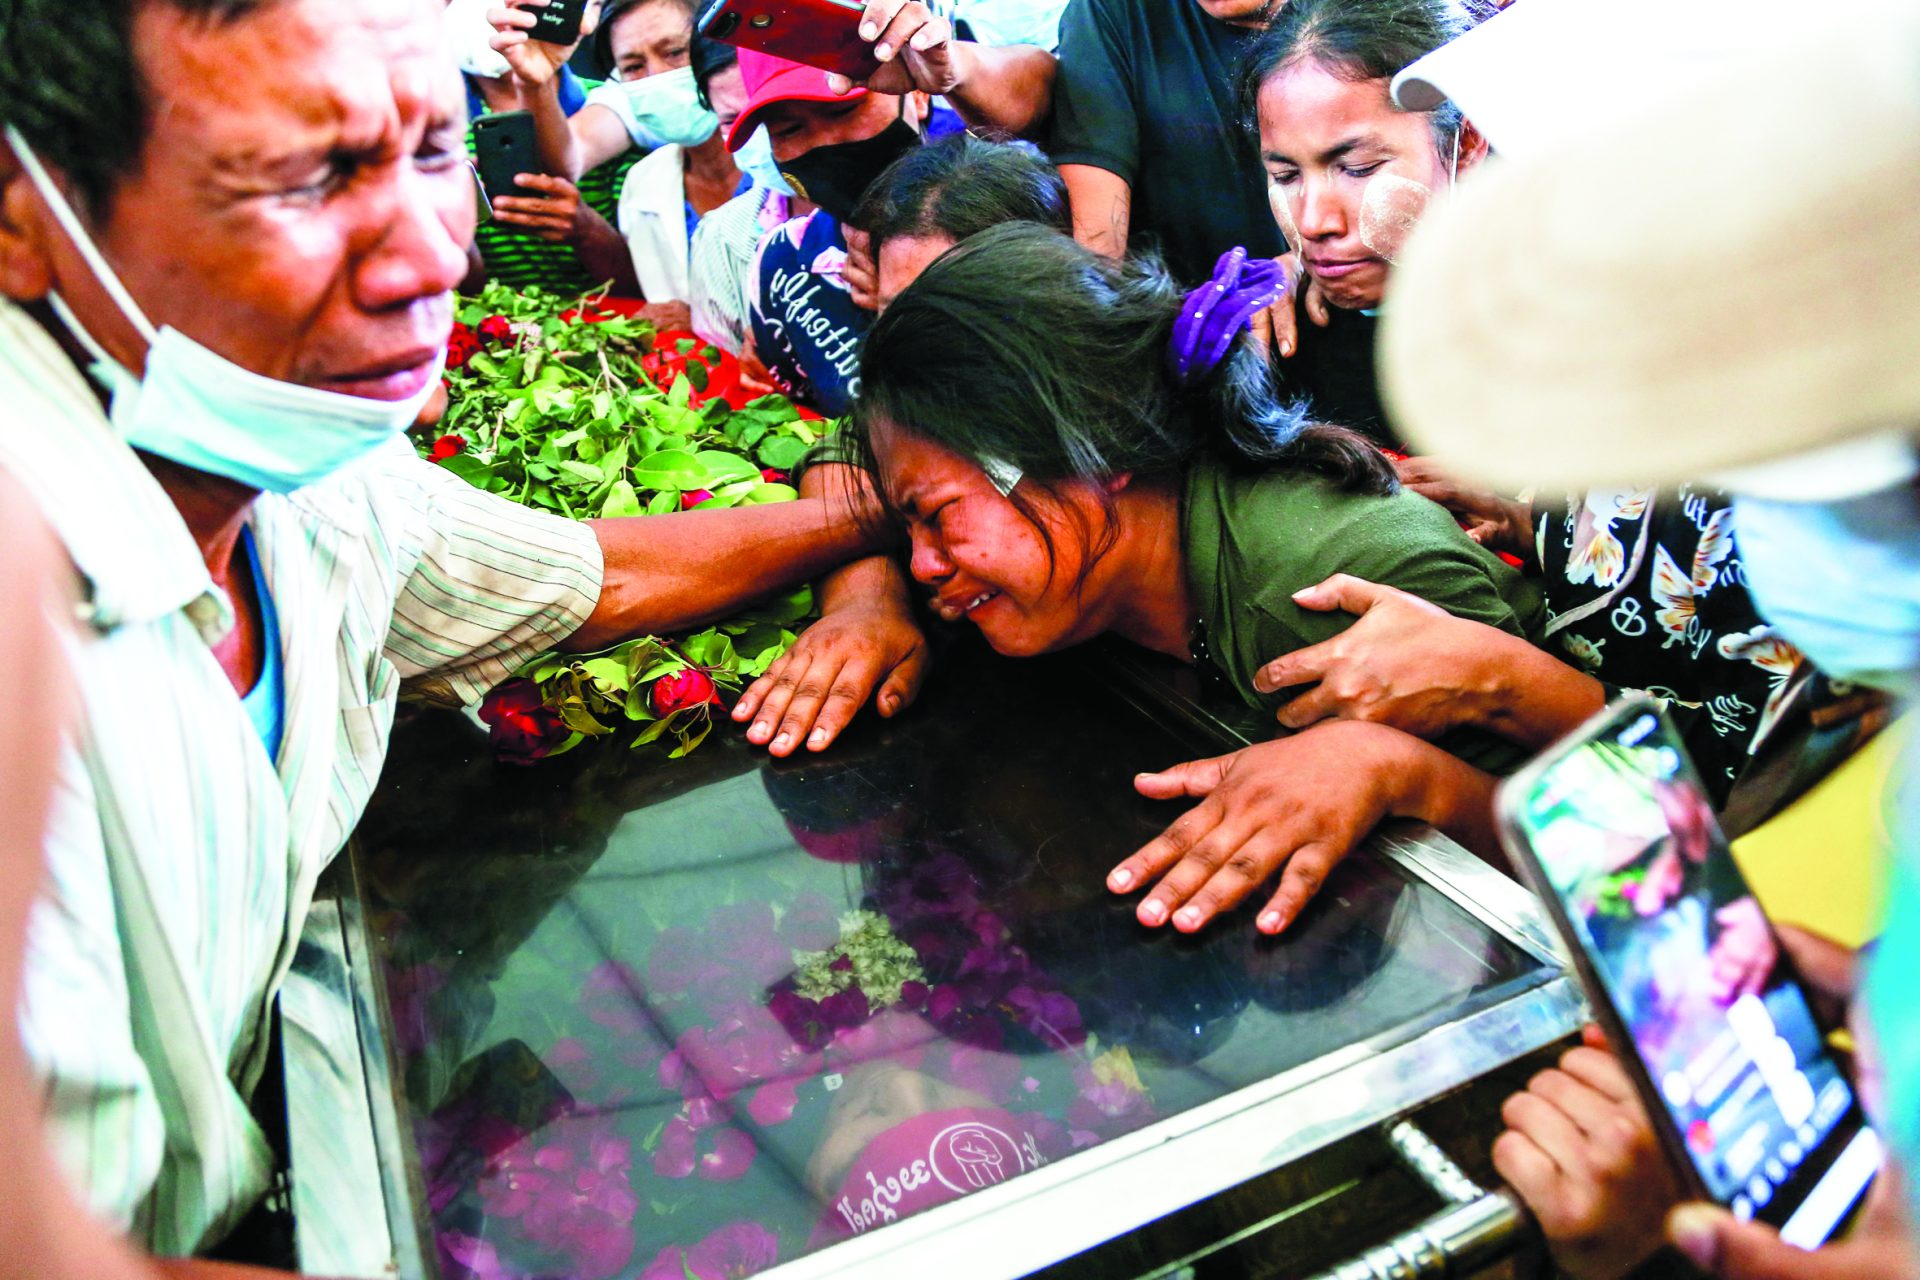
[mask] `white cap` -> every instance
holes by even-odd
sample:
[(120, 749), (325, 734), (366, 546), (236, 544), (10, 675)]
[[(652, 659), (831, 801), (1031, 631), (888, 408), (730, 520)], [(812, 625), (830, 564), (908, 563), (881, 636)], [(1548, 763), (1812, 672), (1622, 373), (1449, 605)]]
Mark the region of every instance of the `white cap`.
[[(1384, 393), (1401, 428), (1420, 446), (1493, 483), (1573, 485), (1712, 478), (1741, 491), (1814, 499), (1871, 491), (1912, 477), (1920, 403), (1920, 23), (1920, 8), (1830, 0), (1829, 9), (1794, 24), (1792, 47), (1734, 63), (1648, 103), (1623, 103), (1609, 120), (1479, 173), (1416, 230), (1399, 265), (1379, 351)], [(1533, 7), (1589, 7), (1586, 0), (1522, 0), (1493, 27)]]
[[(1808, 26), (1807, 7), (1801, 0), (1516, 0), (1509, 7), (1402, 70), (1392, 81), (1393, 100), (1404, 110), (1431, 111), (1450, 99), (1499, 152), (1511, 155), (1537, 154), (1669, 93), (1683, 89), (1745, 57), (1790, 46)], [(1825, 0), (1844, 8), (1892, 0)]]

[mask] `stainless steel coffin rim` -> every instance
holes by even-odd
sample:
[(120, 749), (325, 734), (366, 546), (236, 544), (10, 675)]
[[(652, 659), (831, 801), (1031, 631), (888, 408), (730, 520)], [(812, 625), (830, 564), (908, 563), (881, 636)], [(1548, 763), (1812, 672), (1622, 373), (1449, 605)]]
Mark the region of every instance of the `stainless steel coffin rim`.
[(1356, 1045), (1044, 1168), (761, 1274), (780, 1280), (892, 1280), (946, 1276), (1009, 1280), (1065, 1259), (1143, 1224), (1297, 1160), (1331, 1143), (1397, 1115), (1574, 1031), (1586, 1015), (1579, 985), (1562, 974), (1520, 995), (1383, 1051)]

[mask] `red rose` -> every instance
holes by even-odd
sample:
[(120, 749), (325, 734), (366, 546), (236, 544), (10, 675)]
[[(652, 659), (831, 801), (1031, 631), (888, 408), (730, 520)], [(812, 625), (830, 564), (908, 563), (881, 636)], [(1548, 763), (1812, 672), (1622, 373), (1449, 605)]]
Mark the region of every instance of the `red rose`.
[(461, 435), (449, 434), (440, 437), (435, 441), (430, 454), (430, 461), (437, 463), (443, 462), (452, 457), (464, 452), (466, 443)]
[(700, 489), (692, 491), (684, 492), (681, 497), (681, 510), (691, 510), (714, 497), (710, 490)]
[(506, 316), (497, 314), (487, 318), (480, 323), (477, 330), (480, 339), (490, 344), (509, 342), (514, 337), (511, 323)]
[(472, 356), (480, 350), (480, 343), (478, 337), (470, 327), (456, 323), (449, 337), (446, 360), (446, 367), (450, 369), (461, 369), (465, 367)]
[(771, 467), (762, 469), (761, 477), (764, 482), (771, 484), (789, 484), (789, 473)]
[(652, 687), (650, 699), (655, 714), (664, 717), (683, 709), (719, 702), (713, 682), (705, 673), (693, 668), (687, 668), (677, 673), (659, 678)]
[(481, 720), (489, 726), (491, 744), (498, 759), (505, 763), (531, 764), (543, 758), (568, 738), (570, 733), (558, 713), (545, 704), (537, 683), (521, 678), (507, 681), (489, 692), (483, 700), (479, 713)]

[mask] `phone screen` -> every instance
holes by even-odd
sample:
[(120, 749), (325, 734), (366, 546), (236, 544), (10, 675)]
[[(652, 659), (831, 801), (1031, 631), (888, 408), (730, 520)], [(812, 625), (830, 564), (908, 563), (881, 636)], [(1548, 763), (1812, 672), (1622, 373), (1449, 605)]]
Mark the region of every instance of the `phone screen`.
[(1638, 703), (1604, 720), (1598, 730), (1535, 770), (1504, 810), (1560, 903), (1562, 921), (1585, 952), (1707, 1192), (1744, 1219), (1765, 1211), (1790, 1183), (1805, 1206), (1839, 1204), (1825, 1224), (1802, 1222), (1796, 1233), (1824, 1240), (1857, 1197), (1879, 1163), (1872, 1131), (1862, 1128), (1822, 1181), (1853, 1180), (1853, 1187), (1806, 1188), (1796, 1173), (1854, 1110), (1854, 1093), (1827, 1049), (1805, 997), (1780, 958), (1774, 935), (1731, 855), (1707, 797), (1671, 725), (1650, 704)]

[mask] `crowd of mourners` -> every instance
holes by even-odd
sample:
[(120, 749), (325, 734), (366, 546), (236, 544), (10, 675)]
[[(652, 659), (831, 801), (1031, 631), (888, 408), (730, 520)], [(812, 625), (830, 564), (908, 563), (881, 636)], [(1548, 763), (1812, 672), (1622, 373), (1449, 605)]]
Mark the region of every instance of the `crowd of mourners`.
[[(929, 669), (929, 626), (969, 623), (999, 655), (1028, 658), (1110, 634), (1194, 667), (1272, 722), (1268, 741), (1135, 779), (1140, 793), (1193, 806), (1106, 877), (1151, 929), (1288, 928), (1336, 865), (1390, 817), (1424, 820), (1497, 865), (1496, 782), (1628, 690), (1657, 696), (1677, 721), (1726, 827), (1749, 831), (1789, 806), (1890, 720), (1920, 663), (1920, 26), (1910, 12), (1794, 25), (1819, 48), (1748, 51), (1720, 74), (1646, 8), (1543, 0), (868, 0), (858, 27), (879, 68), (863, 82), (701, 36), (695, 0), (592, 2), (577, 46), (534, 39), (542, 0), (0, 0), (0, 663), (15, 712), (0, 731), (0, 992), (0, 1121), (17, 1173), (0, 1218), (0, 1276), (244, 1275), (210, 1261), (270, 1191), (276, 1159), (251, 1111), (269, 1056), (266, 1022), (314, 891), (372, 793), (403, 684), (471, 704), (537, 654), (686, 629), (810, 580), (822, 615), (731, 710), (747, 739), (779, 756), (827, 750), (857, 714), (906, 715)], [(782, 504), (575, 523), (489, 496), (395, 442), (437, 414), (453, 295), (491, 284), (608, 296), (738, 357), (743, 384), (838, 418)], [(1904, 1160), (1920, 1159), (1920, 1011), (1901, 977), (1920, 942), (1920, 860), (1895, 852), (1870, 1014), (1890, 1163), (1852, 1237), (1811, 1253), (1682, 1197), (1622, 1066), (1597, 1034), (1507, 1102), (1493, 1158), (1574, 1277), (1624, 1276), (1667, 1242), (1721, 1276), (1911, 1276)], [(527, 112), (537, 145), (514, 193), (479, 199), (470, 154), (479, 121)], [(1824, 938), (1781, 930), (1808, 979), (1851, 995), (1854, 958)], [(1520, 26), (1529, 6), (1585, 10), (1595, 34), (1577, 50)], [(1453, 84), (1414, 65), (1485, 35)]]

